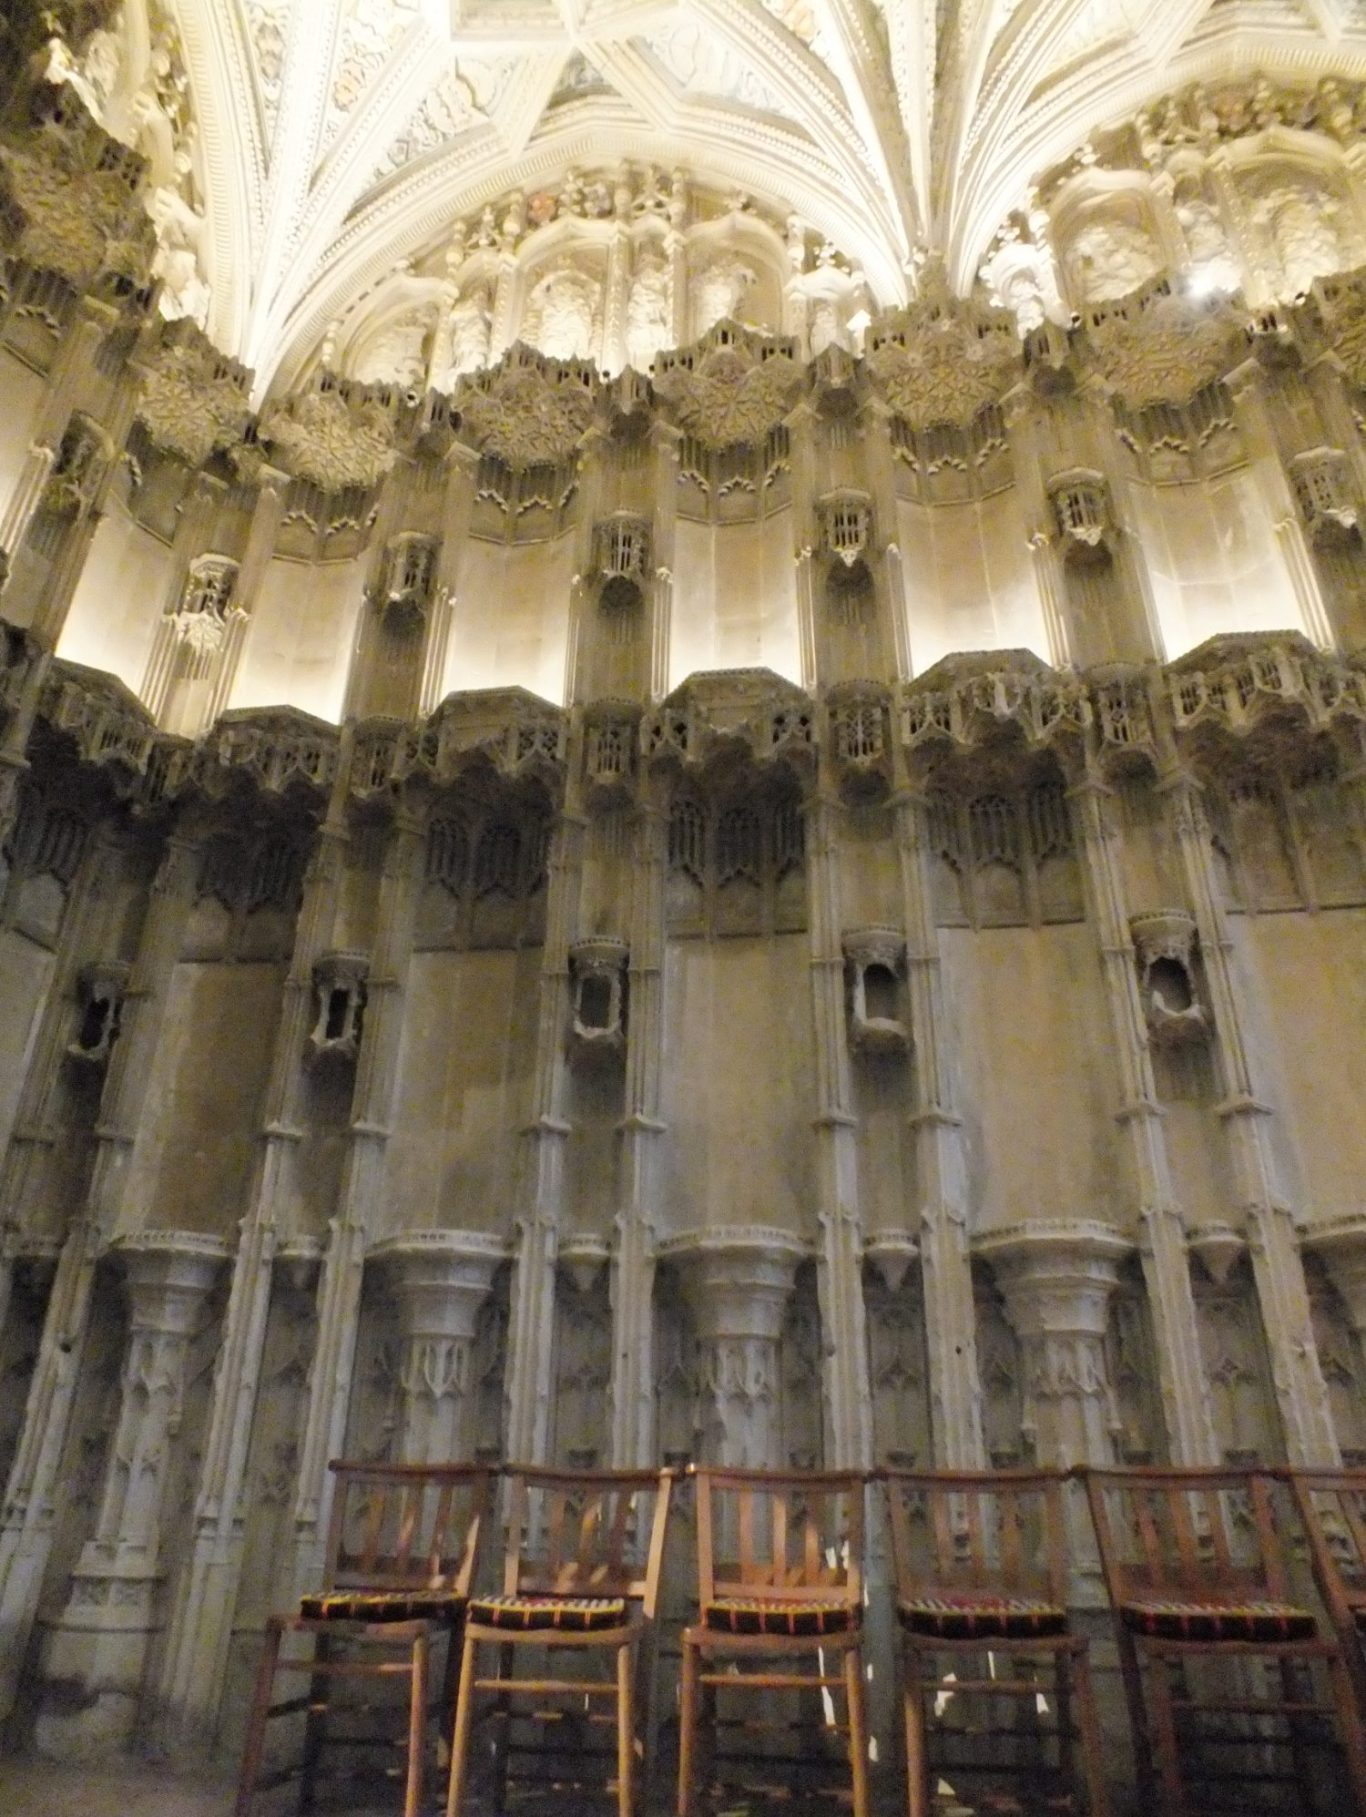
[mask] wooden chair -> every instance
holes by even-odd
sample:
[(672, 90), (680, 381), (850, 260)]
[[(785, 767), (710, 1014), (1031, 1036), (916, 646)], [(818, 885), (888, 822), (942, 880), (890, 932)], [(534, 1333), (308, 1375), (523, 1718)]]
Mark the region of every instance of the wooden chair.
[[(299, 1777), (301, 1810), (313, 1804), (315, 1779), (330, 1710), (329, 1679), (408, 1678), (404, 1817), (417, 1817), (422, 1794), (424, 1737), (429, 1708), (430, 1651), (434, 1638), (448, 1635), (445, 1685), (435, 1708), (448, 1720), (459, 1653), (459, 1633), (472, 1580), (481, 1528), (490, 1503), (493, 1473), (485, 1467), (369, 1464), (333, 1461), (335, 1483), (322, 1590), (303, 1597), (296, 1615), (272, 1615), (267, 1622), (248, 1724), (234, 1817), (248, 1817), (255, 1794)], [(301, 1713), (306, 1717), (302, 1765), (261, 1775), (267, 1721)], [(311, 1680), (307, 1694), (272, 1704), (274, 1681), (279, 1672), (303, 1673)], [(282, 1657), (282, 1641), (293, 1633), (312, 1637), (312, 1657)], [(351, 1746), (394, 1746), (390, 1737), (335, 1737)]]
[[(470, 1600), (466, 1623), (446, 1809), (447, 1817), (456, 1817), (464, 1800), (475, 1698), (480, 1693), (493, 1693), (509, 1721), (514, 1696), (535, 1697), (537, 1718), (545, 1717), (545, 1700), (557, 1698), (581, 1711), (591, 1699), (606, 1698), (614, 1705), (616, 1800), (620, 1817), (631, 1817), (636, 1796), (636, 1678), (639, 1654), (654, 1618), (672, 1483), (672, 1472), (578, 1471), (525, 1467), (508, 1467), (509, 1521), (502, 1594)], [(607, 1679), (552, 1675), (542, 1668), (515, 1673), (519, 1654), (563, 1649), (610, 1656), (613, 1668)], [(576, 1746), (545, 1751), (571, 1757), (576, 1770), (602, 1752)], [(498, 1647), (497, 1669), (483, 1677), (476, 1670), (479, 1647)]]
[(1342, 1653), (1357, 1687), (1361, 1708), (1366, 1712), (1366, 1469), (1294, 1470), (1287, 1473), (1309, 1541), (1311, 1560), (1318, 1589), (1338, 1636)]
[[(781, 1689), (824, 1695), (842, 1690), (846, 1703), (846, 1736), (854, 1817), (867, 1817), (869, 1803), (862, 1653), (864, 1476), (854, 1473), (765, 1472), (695, 1466), (699, 1619), (683, 1632), (678, 1817), (693, 1817), (702, 1701), (707, 1701), (707, 1726), (714, 1747), (716, 1691), (766, 1696)], [(745, 1733), (779, 1724), (745, 1722)], [(798, 1660), (809, 1661), (814, 1670), (793, 1670)]]
[[(1142, 1788), (1171, 1817), (1242, 1807), (1212, 1804), (1215, 1785), (1280, 1786), (1279, 1799), (1312, 1798), (1314, 1755), (1324, 1744), (1309, 1726), (1331, 1715), (1343, 1750), (1355, 1809), (1366, 1813), (1366, 1744), (1346, 1667), (1335, 1642), (1319, 1637), (1315, 1614), (1289, 1593), (1286, 1535), (1276, 1529), (1276, 1484), (1268, 1472), (1223, 1469), (1083, 1471), (1112, 1606)], [(1226, 1662), (1203, 1693), (1190, 1684), (1202, 1661)], [(1279, 1684), (1280, 1695), (1253, 1695), (1259, 1682), (1249, 1663), (1277, 1668), (1261, 1675), (1262, 1691)], [(1330, 1698), (1317, 1695), (1313, 1666), (1326, 1670)], [(1215, 1732), (1198, 1719), (1211, 1714), (1236, 1721)], [(1187, 1795), (1192, 1779), (1205, 1782), (1198, 1806)], [(1231, 1764), (1201, 1765), (1201, 1755)]]
[[(1085, 1638), (1069, 1630), (1067, 1538), (1062, 1477), (1045, 1472), (949, 1473), (880, 1471), (888, 1501), (903, 1672), (902, 1689), (910, 1817), (928, 1817), (931, 1807), (925, 1704), (937, 1710), (958, 1697), (1007, 1697), (1020, 1704), (1033, 1732), (1033, 1763), (999, 1757), (1011, 1734), (992, 1722), (973, 1730), (974, 1757), (937, 1761), (934, 1770), (960, 1790), (963, 1778), (1018, 1778), (1024, 1770), (1055, 1787), (1046, 1808), (1078, 1810), (1073, 1743), (1080, 1740), (1082, 1780), (1091, 1817), (1107, 1817), (1103, 1756)], [(1045, 1738), (1037, 1722), (1040, 1694), (1051, 1691), (1056, 1699), (1056, 1768), (1044, 1761)], [(1029, 1662), (1052, 1669), (1050, 1674), (1021, 1670)], [(1003, 1672), (994, 1671), (997, 1653), (1009, 1664)]]

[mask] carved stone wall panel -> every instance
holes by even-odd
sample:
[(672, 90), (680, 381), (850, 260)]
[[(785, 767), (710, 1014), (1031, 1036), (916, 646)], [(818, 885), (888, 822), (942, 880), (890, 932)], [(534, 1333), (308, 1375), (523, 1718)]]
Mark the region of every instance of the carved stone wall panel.
[(1282, 1453), (1270, 1381), (1270, 1367), (1253, 1284), (1245, 1262), (1234, 1260), (1225, 1270), (1212, 1272), (1204, 1263), (1193, 1263), (1193, 1283), (1201, 1343), (1209, 1383), (1217, 1438), (1226, 1462), (1276, 1462)]

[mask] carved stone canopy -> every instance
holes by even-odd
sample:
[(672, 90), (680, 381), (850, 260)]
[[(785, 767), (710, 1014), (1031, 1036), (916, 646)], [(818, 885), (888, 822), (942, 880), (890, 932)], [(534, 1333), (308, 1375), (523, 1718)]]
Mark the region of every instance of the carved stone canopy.
[(867, 365), (879, 390), (895, 413), (915, 431), (942, 424), (963, 425), (972, 421), (986, 406), (998, 402), (1020, 375), (1020, 350), (1014, 324), (1008, 313), (974, 301), (959, 303), (936, 299), (880, 316), (869, 330)]
[(789, 412), (803, 382), (803, 370), (795, 356), (795, 343), (778, 337), (766, 337), (724, 319), (691, 347), (659, 356), (655, 370), (655, 390), (670, 405), (675, 421), (684, 432), (711, 449), (740, 444), (758, 446)]
[(521, 344), (512, 348), (500, 365), (467, 380), (457, 391), (454, 401), (465, 435), (480, 449), (514, 468), (561, 464), (571, 459), (596, 410), (598, 384), (592, 367), (580, 361), (557, 361)]
[(427, 1229), (403, 1232), (381, 1242), (370, 1251), (370, 1259), (384, 1270), (394, 1285), (404, 1337), (444, 1337), (472, 1341), (478, 1313), (491, 1287), (496, 1270), (507, 1254), (505, 1242), (484, 1233), (455, 1230)]
[(1129, 411), (1161, 403), (1184, 403), (1196, 392), (1226, 374), (1246, 347), (1245, 318), (1222, 296), (1200, 300), (1172, 291), (1164, 279), (1094, 317), (1086, 327), (1090, 358), (1099, 379)]
[(669, 1240), (660, 1250), (679, 1266), (704, 1339), (712, 1340), (754, 1338), (777, 1342), (798, 1265), (808, 1252), (805, 1245), (785, 1231), (755, 1227), (707, 1230)]
[(331, 384), (292, 396), (263, 414), (259, 437), (273, 446), (283, 465), (299, 477), (329, 493), (352, 488), (367, 489), (379, 483), (396, 458), (395, 427), (392, 411), (379, 398)]

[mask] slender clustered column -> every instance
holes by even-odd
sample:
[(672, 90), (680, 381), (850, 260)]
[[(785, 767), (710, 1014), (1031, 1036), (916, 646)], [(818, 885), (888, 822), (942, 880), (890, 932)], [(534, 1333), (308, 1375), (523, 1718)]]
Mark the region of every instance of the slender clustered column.
[(436, 1230), (410, 1233), (386, 1240), (372, 1252), (373, 1260), (387, 1271), (397, 1297), (402, 1351), (399, 1369), (401, 1400), (397, 1453), (403, 1461), (418, 1462), (459, 1460), (469, 1456), (471, 1356), (477, 1318), (506, 1249), (501, 1241), (473, 1233)]

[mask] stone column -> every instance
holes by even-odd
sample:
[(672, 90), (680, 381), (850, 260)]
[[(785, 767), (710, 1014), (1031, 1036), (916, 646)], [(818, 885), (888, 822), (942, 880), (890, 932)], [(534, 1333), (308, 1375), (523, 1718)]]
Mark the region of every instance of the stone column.
[(300, 1456), (294, 1515), (293, 1580), (300, 1591), (319, 1580), (332, 1492), (327, 1463), (343, 1451), (358, 1329), (364, 1260), (370, 1234), (383, 1212), (384, 1178), (416, 904), (421, 885), (425, 829), (403, 808), (396, 812), (381, 875), (376, 931), (367, 986), (365, 1028), (357, 1063), (347, 1147), (335, 1217), (330, 1221), (318, 1286), (318, 1328)]
[(819, 490), (815, 444), (816, 412), (810, 399), (802, 397), (784, 422), (789, 432), (792, 469), (792, 502), (791, 519), (802, 686), (813, 692), (820, 680), (818, 618), (825, 602), (817, 597), (817, 555), (820, 537), (815, 499)]
[(244, 1487), (280, 1234), (276, 1215), (303, 1135), (304, 1053), (313, 1008), (315, 960), (330, 942), (346, 845), (345, 807), (350, 731), (346, 730), (330, 812), (320, 832), (306, 878), (276, 1033), (257, 1149), (225, 1313), (196, 1497), (191, 1558), (181, 1577), (166, 1650), (159, 1695), (160, 1738), (169, 1746), (207, 1744), (215, 1730), (228, 1661), (245, 1539)]
[(1271, 1108), (1256, 1090), (1232, 967), (1232, 949), (1213, 862), (1206, 819), (1197, 782), (1184, 769), (1172, 763), (1161, 785), (1169, 792), (1177, 844), (1198, 931), (1203, 970), (1209, 992), (1214, 1047), (1224, 1096), (1217, 1108), (1227, 1143), (1238, 1222), (1245, 1228), (1290, 1463), (1321, 1466), (1340, 1460), (1328, 1396), (1313, 1337), (1309, 1301), (1292, 1209), (1279, 1180), (1270, 1131)]
[(681, 1267), (699, 1338), (699, 1388), (703, 1459), (722, 1465), (761, 1468), (782, 1467), (780, 1337), (797, 1267), (807, 1251), (799, 1241), (783, 1231), (748, 1228), (712, 1231), (679, 1243), (672, 1251)]
[(1331, 648), (1334, 641), (1328, 609), (1321, 588), (1316, 565), (1292, 494), (1274, 424), (1264, 393), (1265, 377), (1256, 360), (1249, 360), (1228, 376), (1226, 383), (1234, 403), (1236, 420), (1284, 561), (1306, 635), (1320, 648)]
[(1088, 767), (1072, 789), (1081, 859), (1096, 937), (1120, 1076), (1120, 1102), (1117, 1114), (1128, 1143), (1138, 1196), (1139, 1246), (1153, 1326), (1165, 1427), (1173, 1463), (1193, 1465), (1220, 1461), (1201, 1353), (1183, 1215), (1173, 1185), (1129, 925), (1114, 799), (1106, 783)]
[(872, 1411), (862, 1270), (863, 1233), (858, 1198), (857, 1118), (854, 1113), (846, 1020), (838, 841), (839, 803), (820, 795), (807, 811), (807, 854), (810, 912), (811, 979), (817, 1090), (816, 1138), (817, 1148), (816, 1207), (820, 1230), (817, 1265), (824, 1362), (822, 1379), (828, 1441), (825, 1462), (829, 1468), (866, 1468), (872, 1461)]
[(74, 1218), (61, 1249), (27, 1401), (24, 1425), (7, 1486), (0, 1524), (0, 1716), (9, 1710), (28, 1643), (51, 1544), (58, 1473), (81, 1371), (98, 1257), (122, 1219), (127, 1173), (160, 1033), (167, 992), (199, 876), (202, 846), (193, 836), (170, 837), (155, 881), (125, 999), (120, 1037), (111, 1054), (96, 1131), (96, 1152), (86, 1204)]
[(1120, 1264), (1133, 1245), (1116, 1231), (1098, 1222), (1041, 1220), (980, 1238), (974, 1251), (991, 1265), (1022, 1348), (1025, 1371), (1025, 1430), (1039, 1463), (1066, 1469), (1081, 1464), (1107, 1465), (1113, 1462), (1116, 1416), (1105, 1358), (1109, 1300), (1117, 1284)]
[(431, 714), (444, 698), (452, 620), (460, 585), (461, 562), (468, 539), (478, 461), (475, 451), (458, 442), (453, 444), (447, 458), (446, 492), (442, 517), (442, 538), (435, 591), (431, 604), (418, 711), (424, 716)]
[(398, 1453), (401, 1461), (418, 1463), (463, 1461), (469, 1456), (469, 1397), (471, 1356), (477, 1317), (507, 1250), (500, 1239), (473, 1232), (428, 1230), (405, 1233), (379, 1244), (371, 1253), (371, 1261), (385, 1270), (397, 1299), (402, 1347), (399, 1378), (402, 1397)]
[(13, 567), (13, 557), (22, 542), (41, 500), (44, 488), (56, 459), (57, 449), (52, 439), (40, 439), (31, 444), (12, 494), (0, 519), (0, 554), (10, 571)]
[(890, 435), (890, 406), (871, 392), (860, 406), (861, 447), (880, 551), (874, 571), (877, 583), (875, 587), (881, 624), (885, 671), (907, 681), (912, 673), (904, 568), (899, 542), (899, 519), (894, 458)]
[(671, 425), (656, 419), (649, 432), (653, 451), (653, 585), (649, 693), (655, 700), (663, 697), (669, 690), (675, 540), (680, 432)]
[(61, 928), (61, 936), (0, 1173), (0, 1333), (4, 1330), (12, 1268), (31, 1222), (42, 1210), (49, 1188), (46, 1174), (55, 1149), (70, 1136), (58, 1120), (65, 1093), (63, 1077), (73, 1030), (73, 1012), (82, 965), (99, 954), (109, 936), (107, 918), (115, 902), (127, 840), (106, 821), (91, 836), (73, 884)]
[(277, 469), (263, 469), (235, 587), (234, 602), (219, 660), (214, 685), (205, 714), (205, 725), (209, 727), (230, 704), (234, 683), (254, 614), (255, 603), (274, 552), (290, 477)]
[[(38, 1747), (63, 1757), (121, 1748), (131, 1739), (138, 1713), (147, 1647), (163, 1619), (157, 1592), (165, 1575), (159, 1550), (161, 1505), (180, 1419), (190, 1345), (228, 1250), (217, 1238), (177, 1231), (153, 1231), (119, 1241), (113, 1253), (123, 1267), (129, 1300), (129, 1332), (122, 1376), (120, 1413), (111, 1446), (95, 1534), (82, 1549), (63, 1612), (44, 1632), (40, 1678), (62, 1686), (62, 1698), (40, 1704), (36, 1733)], [(84, 1695), (68, 1700), (74, 1686)]]
[(963, 1119), (957, 1107), (951, 1026), (944, 999), (942, 963), (933, 911), (924, 804), (907, 788), (895, 800), (896, 836), (906, 937), (907, 975), (915, 1053), (910, 1124), (920, 1196), (918, 1219), (935, 1464), (952, 1469), (983, 1468), (986, 1463), (976, 1339), (976, 1317), (968, 1243), (969, 1205)]
[[(570, 1014), (569, 938), (576, 916), (582, 868), (583, 822), (575, 803), (567, 802), (552, 836), (538, 1013), (532, 1118), (522, 1131), (525, 1153), (516, 1221), (517, 1251), (512, 1285), (505, 1394), (507, 1456), (537, 1463), (547, 1458), (554, 1349), (558, 1244), (566, 1190), (565, 1150), (571, 1126), (567, 1120), (567, 1059), (565, 1034)], [(570, 755), (570, 777), (581, 770), (576, 750)]]
[(639, 1467), (655, 1458), (654, 1292), (663, 1137), (668, 1129), (660, 1117), (664, 1038), (663, 987), (668, 821), (667, 806), (648, 782), (636, 816), (634, 835), (625, 1104), (622, 1126), (611, 1284), (613, 1321), (610, 1457), (616, 1468)]

